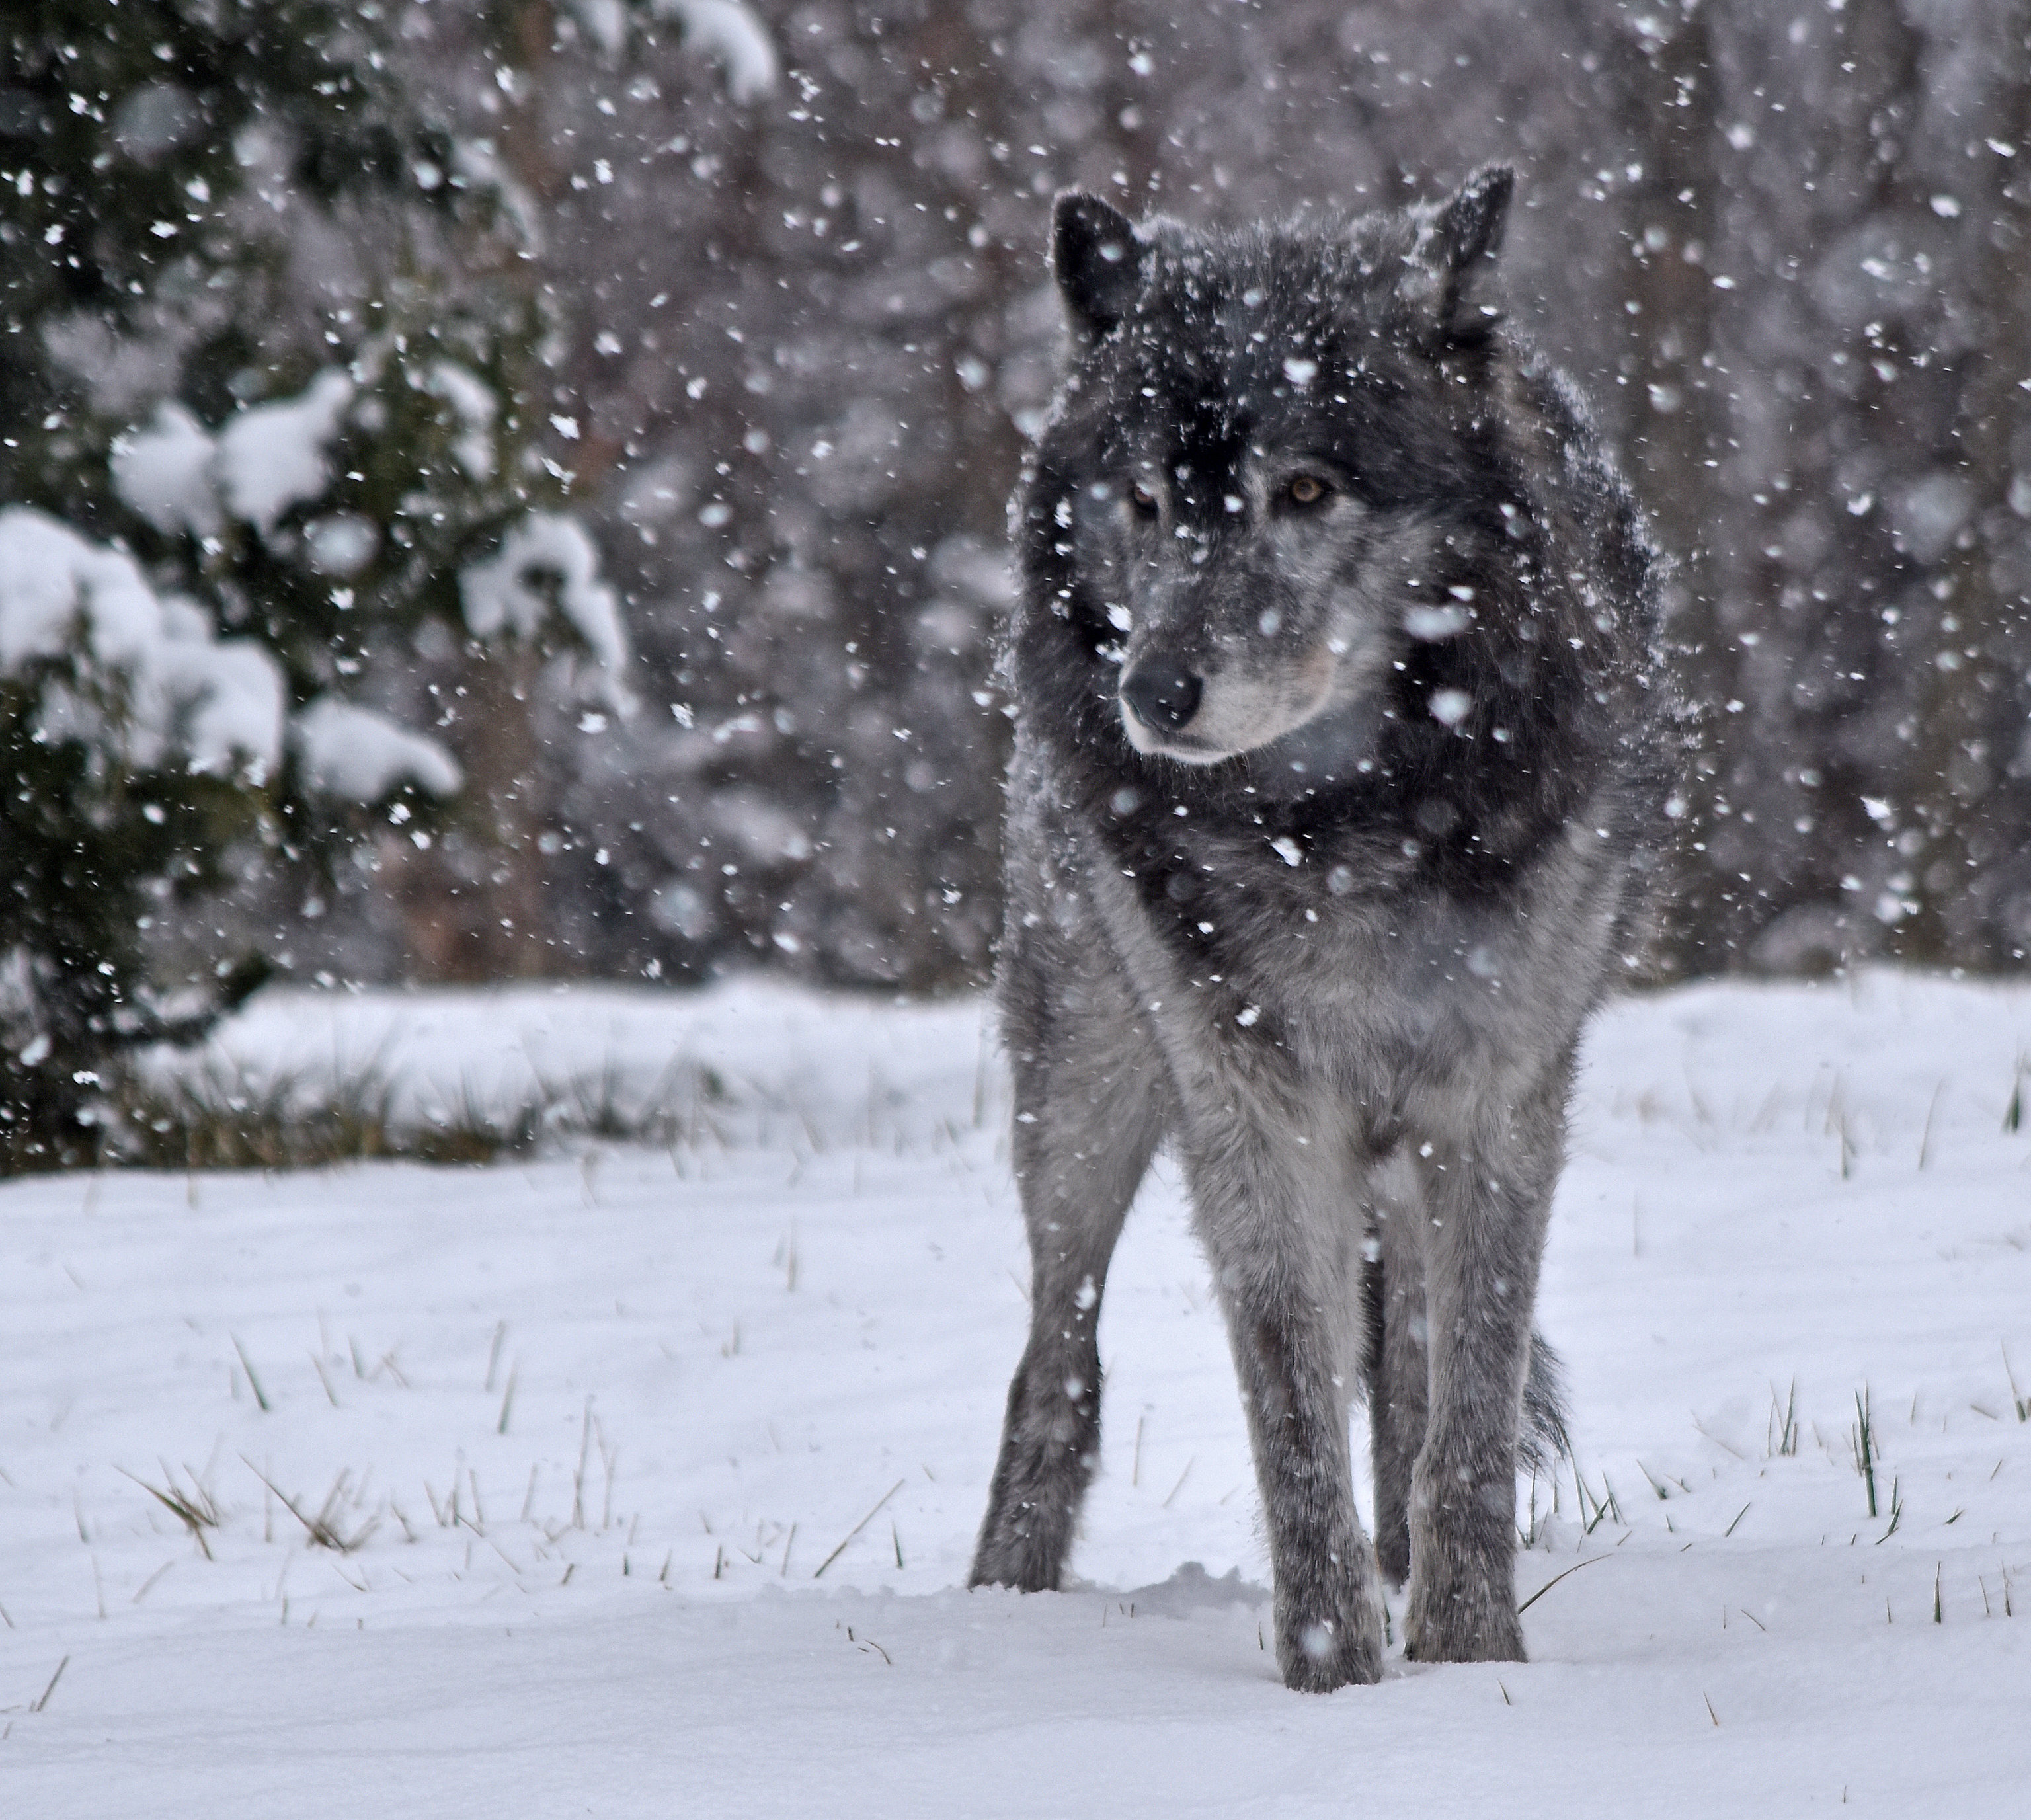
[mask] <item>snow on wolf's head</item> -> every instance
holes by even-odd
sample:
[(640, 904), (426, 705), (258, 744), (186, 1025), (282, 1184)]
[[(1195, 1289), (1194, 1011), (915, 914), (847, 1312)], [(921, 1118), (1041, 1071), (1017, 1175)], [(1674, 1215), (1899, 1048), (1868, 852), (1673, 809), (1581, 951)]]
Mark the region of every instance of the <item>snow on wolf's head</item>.
[[(1068, 193), (1056, 206), (1053, 264), (1080, 357), (1040, 448), (1032, 501), (1052, 501), (1030, 530), (1032, 553), (1071, 576), (1054, 612), (1091, 620), (1096, 650), (1119, 668), (1116, 707), (1127, 739), (1140, 753), (1205, 766), (1284, 740), (1329, 769), (1356, 761), (1408, 646), (1459, 638), (1491, 609), (1489, 568), (1504, 545), (1500, 438), (1486, 427), (1504, 364), (1496, 310), (1485, 300), (1514, 182), (1510, 170), (1481, 170), (1444, 201), (1349, 219), (1204, 233), (1159, 218), (1135, 225), (1098, 198)], [(1440, 690), (1430, 709), (1440, 720), (1467, 701)]]

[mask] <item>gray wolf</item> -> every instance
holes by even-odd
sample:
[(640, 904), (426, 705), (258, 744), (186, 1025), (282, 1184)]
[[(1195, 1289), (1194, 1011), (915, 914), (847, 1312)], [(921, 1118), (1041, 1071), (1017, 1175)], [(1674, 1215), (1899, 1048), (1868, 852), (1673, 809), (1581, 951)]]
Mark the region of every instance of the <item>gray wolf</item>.
[[(1231, 1338), (1266, 1519), (1280, 1668), (1294, 1689), (1374, 1680), (1384, 1642), (1377, 1572), (1407, 1585), (1406, 1653), (1429, 1662), (1521, 1659), (1513, 1577), (1518, 1450), (1556, 1422), (1548, 1371), (1533, 1368), (1532, 1308), (1582, 1025), (1632, 952), (1666, 808), (1664, 687), (1656, 663), (1657, 559), (1573, 391), (1505, 326), (1491, 292), (1513, 176), (1493, 167), (1441, 202), (1324, 222), (1203, 233), (1070, 194), (1056, 203), (1052, 255), (1072, 337), (1071, 367), (1012, 509), (1021, 586), (1003, 659), (1016, 710), (998, 999), (1016, 1088), (1013, 1148), (1034, 1266), (1031, 1331), (1016, 1376), (971, 1580), (1034, 1590), (1058, 1587), (1099, 1442), (1099, 1305), (1124, 1215), (1160, 1141), (1179, 1156)], [(1352, 1492), (1349, 1407), (1364, 1388), (1372, 1411), (1376, 1542), (1363, 1536)]]

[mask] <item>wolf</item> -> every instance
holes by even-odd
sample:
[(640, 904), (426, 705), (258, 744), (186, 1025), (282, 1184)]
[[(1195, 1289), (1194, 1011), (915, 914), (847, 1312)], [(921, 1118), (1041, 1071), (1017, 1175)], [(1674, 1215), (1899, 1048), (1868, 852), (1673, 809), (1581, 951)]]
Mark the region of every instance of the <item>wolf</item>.
[[(1020, 585), (1001, 660), (1016, 716), (1005, 838), (1006, 920), (997, 991), (1016, 1090), (1012, 1148), (1034, 1268), (1030, 1334), (1015, 1376), (971, 1581), (1037, 1591), (1059, 1587), (1099, 1443), (1101, 1297), (1124, 1217), (1160, 1142), (1179, 1157), (1229, 1334), (1267, 1524), (1279, 1668), (1290, 1688), (1321, 1692), (1377, 1678), (1384, 1640), (1379, 1576), (1408, 1586), (1405, 1653), (1425, 1662), (1522, 1659), (1513, 1584), (1518, 1458), (1559, 1423), (1549, 1357), (1533, 1342), (1533, 1305), (1582, 1028), (1613, 977), (1634, 962), (1668, 809), (1667, 691), (1658, 657), (1659, 559), (1573, 388), (1507, 326), (1493, 292), (1514, 173), (1490, 166), (1442, 200), (1359, 216), (1205, 232), (1073, 192), (1055, 204), (1051, 258), (1069, 326), (1070, 366), (1011, 509)], [(1371, 1551), (1352, 1494), (1349, 1409), (1362, 1390), (1370, 1403), (1376, 1534)]]

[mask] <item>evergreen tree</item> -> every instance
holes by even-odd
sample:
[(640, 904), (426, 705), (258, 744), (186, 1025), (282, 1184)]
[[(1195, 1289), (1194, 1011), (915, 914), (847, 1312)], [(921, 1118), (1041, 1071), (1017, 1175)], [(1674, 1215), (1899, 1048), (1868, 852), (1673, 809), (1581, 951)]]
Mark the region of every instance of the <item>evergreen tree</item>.
[[(610, 667), (623, 656), (619, 623), (584, 534), (542, 509), (557, 490), (530, 451), (514, 402), (542, 326), (521, 266), (517, 199), (484, 140), (457, 140), (398, 81), (395, 38), (382, 7), (289, 0), (53, 0), (0, 39), (0, 489), (17, 553), (0, 579), (0, 735), (9, 779), (0, 896), (0, 1170), (75, 1162), (102, 1148), (101, 1103), (122, 1054), (141, 1041), (192, 1039), (261, 976), (258, 959), (214, 955), (178, 996), (152, 975), (151, 910), (264, 861), (329, 869), (348, 843), (392, 822), (424, 843), (460, 775), (442, 748), (375, 709), (402, 694), (421, 649), (451, 653), (489, 636), (540, 645), (557, 627)], [(217, 709), (250, 664), (274, 679), (286, 739), (245, 701), (222, 722)], [(117, 598), (150, 628), (138, 642), (113, 635), (108, 601)], [(52, 588), (68, 635), (50, 635)]]

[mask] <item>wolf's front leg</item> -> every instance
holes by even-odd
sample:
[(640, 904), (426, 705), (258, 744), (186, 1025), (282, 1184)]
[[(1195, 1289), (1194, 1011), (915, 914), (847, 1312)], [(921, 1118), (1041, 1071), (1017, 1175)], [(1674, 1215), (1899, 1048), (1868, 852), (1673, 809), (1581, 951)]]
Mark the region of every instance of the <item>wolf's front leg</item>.
[(1371, 1684), (1379, 1677), (1382, 1643), (1379, 1595), (1370, 1546), (1355, 1513), (1345, 1396), (1336, 1383), (1336, 1345), (1317, 1311), (1280, 1297), (1236, 1295), (1228, 1290), (1227, 1312), (1269, 1530), (1273, 1576), (1277, 1657), (1285, 1684), (1297, 1691), (1324, 1692), (1348, 1683)]
[(1075, 973), (1070, 980), (1043, 979), (1027, 1003), (1012, 992), (1006, 1007), (1016, 1089), (1013, 1152), (1032, 1257), (1031, 1322), (1027, 1344), (1010, 1386), (1001, 1445), (969, 1582), (1034, 1591), (1056, 1589), (1073, 1538), (1078, 1511), (1098, 1454), (1101, 1385), (1097, 1330), (1107, 1268), (1125, 1215), (1162, 1132), (1163, 1070), (1124, 987)]
[(1551, 1097), (1512, 1114), (1500, 1141), (1439, 1150), (1428, 1182), (1426, 1297), (1430, 1360), (1430, 1403), (1425, 1439), (1413, 1471), (1411, 1518), (1412, 1573), (1406, 1626), (1406, 1654), (1423, 1661), (1522, 1661), (1526, 1654), (1515, 1599), (1516, 1455), (1522, 1400), (1531, 1342), (1531, 1316), (1548, 1210), (1562, 1150), (1561, 1097)]

